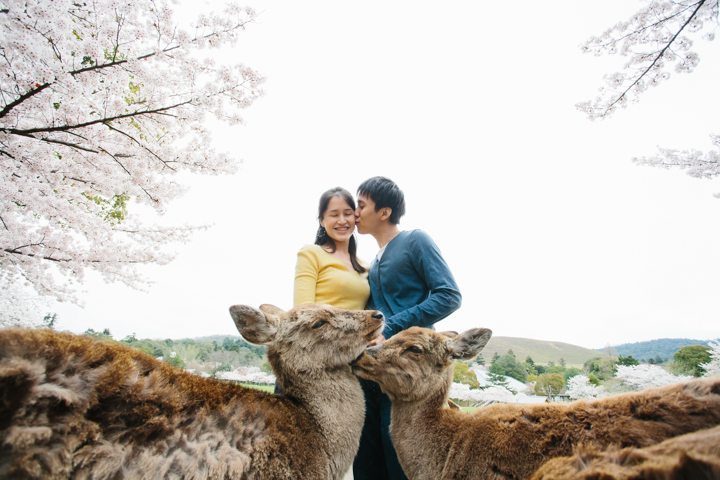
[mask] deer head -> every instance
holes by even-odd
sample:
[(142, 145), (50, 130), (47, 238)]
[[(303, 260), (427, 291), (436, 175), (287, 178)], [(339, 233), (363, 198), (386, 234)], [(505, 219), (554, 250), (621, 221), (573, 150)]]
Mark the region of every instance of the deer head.
[(359, 356), (366, 347), (369, 341), (382, 333), (384, 315), (378, 311), (349, 311), (325, 305), (302, 305), (286, 312), (272, 305), (262, 305), (257, 309), (243, 305), (235, 305), (230, 308), (230, 313), (241, 335), (251, 343), (268, 345), (268, 357), (274, 367), (277, 362), (280, 369), (309, 372), (316, 370), (331, 369), (349, 365), (351, 361)]
[(440, 333), (426, 328), (412, 327), (395, 335), (379, 346), (369, 348), (352, 363), (354, 373), (360, 377), (377, 382), (381, 388), (393, 401), (413, 402), (433, 396), (446, 396), (451, 381), (453, 361), (459, 359), (468, 360), (476, 356), (485, 346), (493, 333), (488, 329), (472, 329), (460, 334), (449, 332)]

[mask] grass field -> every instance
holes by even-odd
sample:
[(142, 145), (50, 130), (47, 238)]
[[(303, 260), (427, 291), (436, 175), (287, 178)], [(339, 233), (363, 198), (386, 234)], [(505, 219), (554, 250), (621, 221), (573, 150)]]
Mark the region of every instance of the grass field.
[(263, 385), (257, 384), (241, 383), (242, 386), (259, 390), (271, 393), (275, 392), (274, 391), (274, 387), (275, 386), (271, 385), (261, 384)]

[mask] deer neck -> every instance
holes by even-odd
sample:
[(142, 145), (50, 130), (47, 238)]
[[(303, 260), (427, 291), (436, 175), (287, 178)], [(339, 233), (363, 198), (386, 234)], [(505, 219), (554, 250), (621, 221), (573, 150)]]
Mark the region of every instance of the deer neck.
[(359, 444), (359, 440), (364, 421), (364, 396), (358, 380), (352, 373), (348, 365), (329, 371), (296, 372), (290, 377), (286, 376), (281, 385), (286, 396), (298, 400), (314, 419), (326, 443), (326, 449), (331, 462), (332, 478), (340, 478), (351, 465)]
[(441, 392), (432, 397), (421, 401), (409, 402), (393, 401), (391, 413), (391, 436), (402, 467), (409, 478), (420, 480), (432, 478), (433, 472), (438, 472), (438, 466), (443, 464), (450, 447), (449, 443), (451, 436), (445, 434), (443, 420), (447, 411), (444, 406), (447, 402), (447, 392)]

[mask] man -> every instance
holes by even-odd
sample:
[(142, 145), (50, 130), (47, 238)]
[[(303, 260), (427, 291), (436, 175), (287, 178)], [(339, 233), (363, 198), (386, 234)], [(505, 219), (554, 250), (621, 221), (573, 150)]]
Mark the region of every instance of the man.
[[(361, 184), (358, 189), (358, 206), (356, 212), (356, 224), (359, 233), (373, 235), (380, 249), (369, 270), (370, 296), (367, 308), (381, 310), (387, 319), (382, 337), (387, 338), (412, 326), (430, 327), (460, 307), (461, 295), (454, 279), (438, 248), (429, 236), (421, 230), (401, 231), (398, 224), (405, 211), (404, 194), (393, 181), (384, 177), (372, 177)], [(399, 463), (389, 435), (390, 413), (390, 401), (374, 382), (362, 381), (366, 404), (366, 417), (358, 453), (353, 466), (354, 480), (406, 479)]]

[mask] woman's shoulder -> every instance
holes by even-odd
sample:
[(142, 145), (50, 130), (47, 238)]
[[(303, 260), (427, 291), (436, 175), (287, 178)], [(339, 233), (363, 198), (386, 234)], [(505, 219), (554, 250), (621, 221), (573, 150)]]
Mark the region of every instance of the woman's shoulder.
[(316, 253), (314, 254), (320, 253), (324, 251), (322, 247), (318, 245), (312, 244), (305, 244), (307, 245), (303, 245), (299, 250), (298, 253)]
[(302, 258), (315, 259), (315, 261), (322, 257), (323, 253), (322, 247), (312, 244), (308, 244), (303, 246), (298, 250), (297, 254), (298, 258)]

